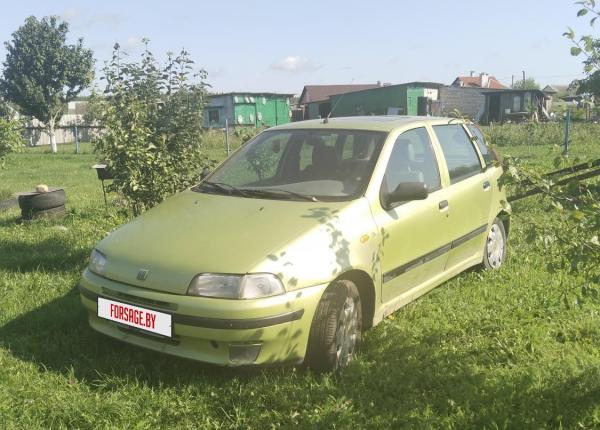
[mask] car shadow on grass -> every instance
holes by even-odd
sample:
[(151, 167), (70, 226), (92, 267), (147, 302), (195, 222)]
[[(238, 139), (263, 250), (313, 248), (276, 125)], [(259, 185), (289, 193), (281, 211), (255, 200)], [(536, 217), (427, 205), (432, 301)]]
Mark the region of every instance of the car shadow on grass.
[(49, 272), (66, 271), (71, 270), (75, 267), (82, 267), (86, 260), (89, 254), (89, 250), (79, 246), (74, 246), (73, 241), (67, 237), (57, 236), (53, 236), (37, 241), (30, 241), (19, 239), (11, 239), (3, 241), (2, 250), (6, 257), (0, 259), (0, 269), (23, 272), (38, 270)]
[(86, 311), (81, 304), (78, 289), (74, 288), (68, 293), (14, 319), (0, 327), (0, 346), (6, 349), (17, 358), (35, 363), (42, 369), (48, 369), (66, 374), (73, 372), (76, 378), (93, 386), (95, 381), (102, 377), (133, 378), (150, 386), (176, 386), (194, 381), (221, 383), (232, 378), (250, 378), (263, 368), (229, 368), (196, 362), (159, 353), (128, 344), (95, 332), (88, 324)]

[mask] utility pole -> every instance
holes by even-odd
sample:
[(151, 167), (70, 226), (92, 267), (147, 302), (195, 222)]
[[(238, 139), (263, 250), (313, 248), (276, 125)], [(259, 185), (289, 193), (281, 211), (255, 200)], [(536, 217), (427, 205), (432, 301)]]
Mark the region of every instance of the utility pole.
[(523, 80), (522, 82), (524, 87), (525, 84), (525, 81), (526, 77), (524, 69), (522, 72)]
[(511, 88), (514, 88), (514, 73), (511, 78)]

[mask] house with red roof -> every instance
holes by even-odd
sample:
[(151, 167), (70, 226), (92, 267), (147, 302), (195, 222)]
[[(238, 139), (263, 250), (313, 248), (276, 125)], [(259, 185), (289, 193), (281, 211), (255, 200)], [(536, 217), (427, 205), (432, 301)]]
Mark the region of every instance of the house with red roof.
[(463, 87), (477, 88), (494, 89), (507, 89), (507, 87), (500, 83), (495, 77), (488, 74), (484, 72), (479, 74), (479, 76), (474, 76), (474, 72), (469, 76), (459, 76), (453, 81), (452, 86)]

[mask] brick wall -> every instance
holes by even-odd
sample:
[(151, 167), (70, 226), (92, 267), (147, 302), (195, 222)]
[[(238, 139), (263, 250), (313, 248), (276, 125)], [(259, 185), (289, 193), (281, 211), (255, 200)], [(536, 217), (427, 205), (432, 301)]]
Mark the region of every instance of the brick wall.
[(476, 121), (479, 120), (484, 111), (485, 105), (485, 97), (480, 91), (480, 89), (474, 88), (457, 87), (449, 86), (442, 86), (439, 94), (440, 102), (441, 115), (447, 115), (455, 109), (458, 109), (463, 115), (467, 116)]

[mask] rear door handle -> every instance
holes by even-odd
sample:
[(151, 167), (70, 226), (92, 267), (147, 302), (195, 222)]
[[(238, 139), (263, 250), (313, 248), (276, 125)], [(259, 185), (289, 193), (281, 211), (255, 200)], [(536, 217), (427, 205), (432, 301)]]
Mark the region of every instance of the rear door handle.
[(439, 210), (443, 210), (449, 207), (447, 206), (449, 205), (447, 200), (442, 200), (444, 201), (440, 201), (438, 207), (439, 205)]
[(486, 181), (483, 182), (483, 187), (484, 191), (490, 190), (491, 186), (490, 182), (486, 180)]

